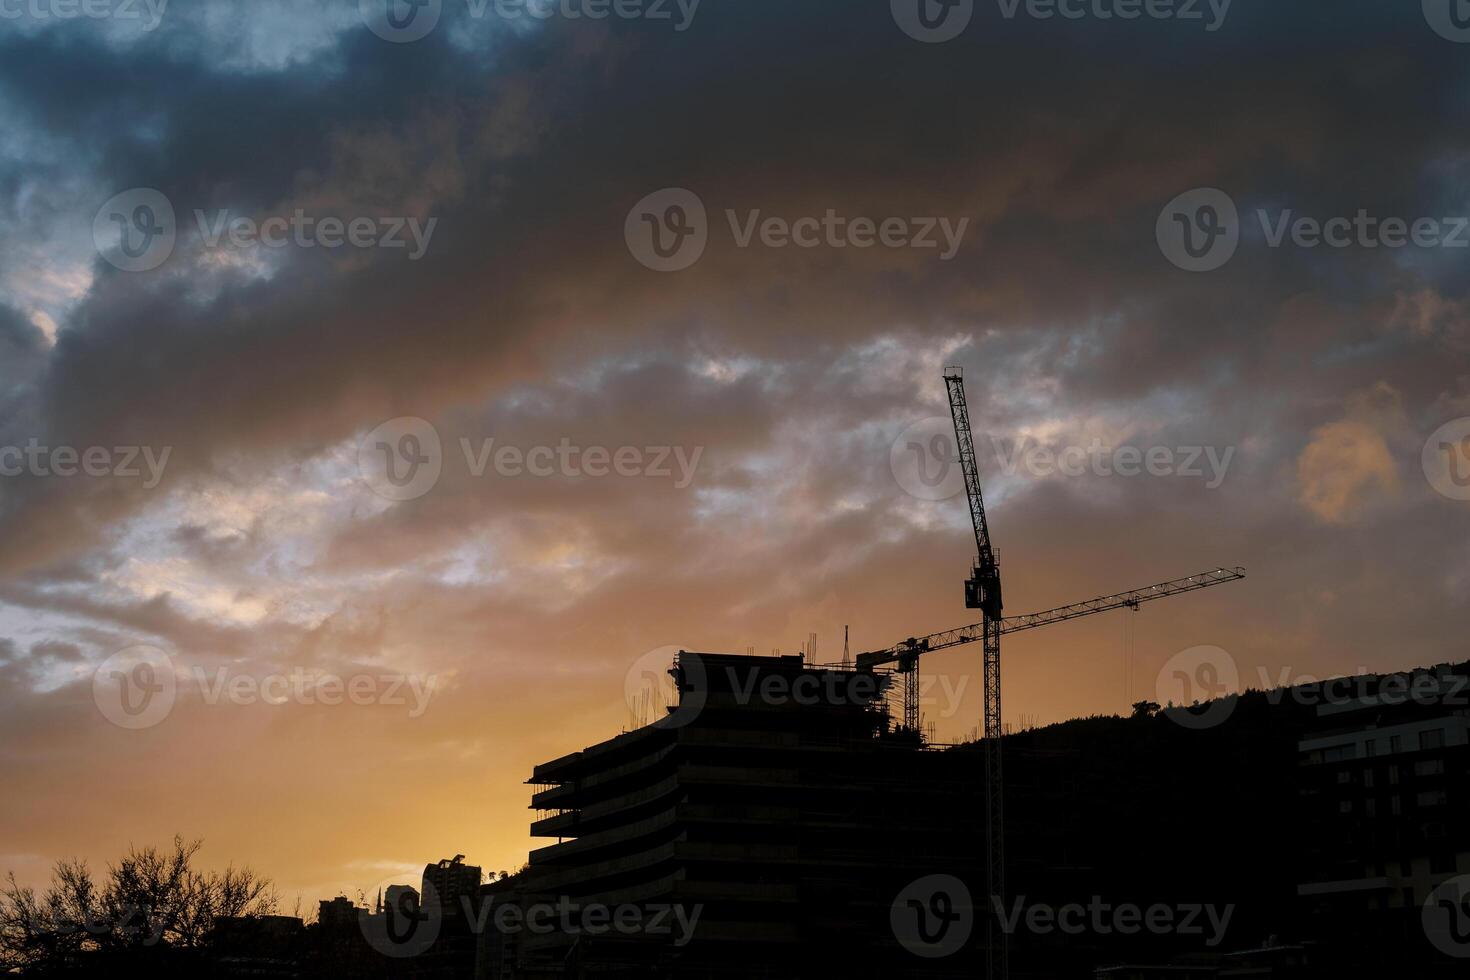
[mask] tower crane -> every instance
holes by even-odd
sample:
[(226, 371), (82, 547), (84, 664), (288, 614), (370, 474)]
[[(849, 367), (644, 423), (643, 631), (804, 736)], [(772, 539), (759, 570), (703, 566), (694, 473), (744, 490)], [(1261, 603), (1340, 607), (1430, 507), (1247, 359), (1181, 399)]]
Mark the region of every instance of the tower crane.
[[(989, 895), (1004, 902), (1005, 880), (1000, 649), (1000, 636), (1122, 608), (1136, 609), (1144, 602), (1193, 591), (1244, 578), (1244, 568), (1221, 568), (1143, 588), (1021, 616), (1004, 617), (1000, 568), (989, 534), (961, 368), (946, 367), (944, 375), (956, 438), (957, 460), (962, 471), (976, 542), (976, 557), (964, 586), (966, 608), (981, 609), (980, 623), (903, 641), (892, 647), (857, 655), (854, 666), (860, 670), (891, 664), (903, 678), (903, 727), (917, 733), (919, 726), (919, 658), (925, 653), (981, 641), (984, 691), (983, 726), (988, 814), (986, 855)], [(1008, 976), (1007, 938), (993, 916), (988, 918), (988, 977), (1003, 980)]]

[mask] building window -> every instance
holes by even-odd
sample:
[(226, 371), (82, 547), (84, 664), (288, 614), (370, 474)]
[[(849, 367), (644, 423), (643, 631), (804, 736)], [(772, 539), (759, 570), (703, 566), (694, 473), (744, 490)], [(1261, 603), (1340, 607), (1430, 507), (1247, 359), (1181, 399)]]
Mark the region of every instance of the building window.
[(1329, 747), (1323, 751), (1323, 759), (1327, 762), (1345, 761), (1355, 758), (1356, 754), (1354, 745), (1349, 744)]
[(1444, 744), (1444, 731), (1436, 729), (1423, 731), (1419, 733), (1419, 748), (1423, 750), (1441, 748)]
[(1350, 784), (1352, 781), (1352, 773), (1346, 770), (1342, 770), (1337, 773), (1337, 784)]
[(1376, 754), (1376, 742), (1372, 739), (1367, 739), (1364, 744), (1365, 754), (1366, 757), (1374, 757)]
[(1353, 805), (1351, 800), (1341, 800), (1339, 803), (1339, 812), (1343, 814), (1350, 814), (1353, 810)]
[(1372, 769), (1366, 769), (1363, 774), (1363, 785), (1367, 788), (1372, 788), (1374, 785), (1374, 774)]
[(1390, 736), (1389, 742), (1390, 746), (1390, 753), (1399, 753), (1402, 749), (1402, 740), (1400, 736), (1394, 735), (1396, 736)]
[(1395, 764), (1394, 766), (1390, 766), (1388, 772), (1390, 785), (1397, 785), (1399, 782), (1399, 767)]
[(1370, 798), (1365, 801), (1365, 813), (1367, 817), (1372, 818), (1376, 817), (1376, 800)]
[(1396, 816), (1401, 815), (1401, 799), (1397, 796), (1390, 797), (1390, 810), (1391, 814)]
[(1415, 772), (1417, 776), (1425, 776), (1442, 775), (1444, 772), (1444, 765), (1442, 760), (1430, 760), (1420, 761), (1415, 764)]
[(1421, 792), (1417, 796), (1417, 804), (1422, 807), (1436, 806), (1443, 805), (1447, 802), (1446, 793), (1442, 790), (1430, 790)]

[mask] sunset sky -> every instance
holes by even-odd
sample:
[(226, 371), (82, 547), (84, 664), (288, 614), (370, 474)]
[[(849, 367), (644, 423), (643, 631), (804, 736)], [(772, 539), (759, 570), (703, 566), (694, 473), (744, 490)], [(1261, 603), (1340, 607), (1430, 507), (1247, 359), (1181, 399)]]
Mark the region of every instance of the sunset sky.
[[(1235, 0), (1222, 22), (1163, 19), (1038, 18), (986, 1), (952, 40), (916, 40), (882, 0), (724, 0), (662, 5), (670, 17), (534, 18), (451, 0), (422, 39), (390, 38), (356, 0), (173, 0), (159, 18), (38, 16), (24, 0), (0, 29), (0, 447), (139, 448), (135, 475), (43, 475), (30, 463), (0, 477), (0, 866), (40, 883), (57, 857), (111, 861), (129, 845), (203, 836), (205, 864), (248, 863), (311, 904), (458, 853), (496, 871), (526, 860), (530, 769), (630, 726), (624, 690), (656, 648), (793, 653), (815, 631), (818, 660), (838, 659), (846, 624), (856, 651), (973, 621), (960, 588), (975, 546), (962, 496), (933, 500), (902, 473), (909, 437), (947, 416), (942, 368), (963, 366), (1009, 612), (1032, 611), (1226, 565), (1246, 565), (1247, 580), (1149, 606), (1132, 619), (1134, 667), (1128, 682), (1123, 613), (1007, 639), (1004, 714), (1013, 725), (1128, 710), (1175, 654), (1204, 644), (1225, 650), (1246, 686), (1465, 659), (1470, 503), (1429, 466), (1441, 441), (1470, 437), (1470, 195), (1470, 49), (1413, 3)], [(144, 729), (114, 725), (93, 695), (99, 665), (139, 644), (163, 651), (178, 676), (168, 716)], [(1236, 252), (1211, 272), (1181, 269), (1160, 241), (1170, 201), (1197, 188), (1218, 188), (1238, 210)], [(300, 214), (400, 226), (407, 248), (210, 242), (221, 216), (258, 222)], [(644, 214), (667, 218), (668, 189), (684, 189), (705, 208), (705, 251), (686, 268), (658, 271), (637, 238)], [(980, 724), (978, 649), (930, 657), (936, 738), (963, 738)], [(1205, 474), (1057, 473), (1009, 454), (1019, 446), (1049, 452), (1162, 448)], [(134, 221), (137, 189), (151, 189), (174, 209), (178, 242), (157, 268), (134, 272), (105, 230)], [(1435, 221), (1443, 241), (1329, 245), (1281, 228), (1359, 216)], [(424, 448), (418, 418), (441, 442), (434, 485), (398, 501), (371, 467), (378, 445)], [(276, 681), (281, 698), (233, 697), (215, 682), (329, 676), (371, 684), (375, 704), (328, 704)], [(932, 225), (937, 248), (833, 241), (829, 211), (843, 220)], [(474, 470), (488, 439), (546, 462), (545, 475)], [(633, 450), (624, 475), (562, 460), (590, 447)], [(769, 216), (813, 231), (811, 248), (760, 231)]]

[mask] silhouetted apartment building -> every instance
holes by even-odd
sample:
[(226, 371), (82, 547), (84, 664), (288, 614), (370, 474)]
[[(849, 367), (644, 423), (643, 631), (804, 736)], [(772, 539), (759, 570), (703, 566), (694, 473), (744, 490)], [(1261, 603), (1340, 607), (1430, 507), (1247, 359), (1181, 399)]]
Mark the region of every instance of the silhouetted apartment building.
[(422, 877), (422, 893), (425, 906), (437, 905), (446, 915), (463, 914), (463, 899), (473, 899), (478, 895), (482, 877), (482, 868), (464, 864), (464, 855), (460, 854), (450, 859), (443, 859), (433, 864), (426, 865)]
[(318, 923), (322, 928), (330, 930), (357, 929), (359, 924), (359, 916), (366, 912), (344, 896), (338, 896), (330, 900), (319, 901)]
[(1427, 943), (1422, 919), (1425, 904), (1436, 887), (1456, 875), (1470, 873), (1470, 685), (1464, 675), (1419, 673), (1374, 680), (1372, 692), (1327, 701), (1316, 708), (1316, 723), (1299, 743), (1300, 790), (1307, 872), (1297, 889), (1315, 931), (1346, 942), (1367, 942), (1401, 950), (1420, 949)]
[[(673, 670), (680, 692), (680, 705), (664, 719), (535, 768), (532, 834), (558, 842), (532, 851), (528, 870), (501, 890), (500, 903), (513, 902), (527, 914), (524, 925), (486, 929), (481, 954), (482, 974), (493, 978), (580, 975), (739, 977), (844, 976), (974, 976), (983, 944), (970, 941), (956, 955), (926, 961), (900, 946), (890, 920), (895, 897), (916, 879), (940, 873), (983, 882), (975, 855), (980, 845), (979, 752), (922, 750), (918, 740), (893, 733), (886, 705), (887, 674), (809, 665), (799, 656), (760, 657), (681, 653)], [(532, 926), (538, 920), (558, 923), (545, 932)]]

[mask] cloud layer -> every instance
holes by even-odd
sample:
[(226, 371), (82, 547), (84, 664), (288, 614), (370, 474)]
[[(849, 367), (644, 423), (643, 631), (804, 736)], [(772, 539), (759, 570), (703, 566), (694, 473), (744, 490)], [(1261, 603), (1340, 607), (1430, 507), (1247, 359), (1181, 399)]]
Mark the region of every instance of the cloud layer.
[[(0, 819), (17, 871), (33, 877), (57, 854), (113, 855), (130, 840), (200, 833), (225, 857), (249, 858), (292, 890), (367, 887), (379, 869), (461, 852), (496, 867), (522, 859), (530, 766), (610, 735), (629, 722), (623, 675), (657, 646), (790, 652), (816, 630), (819, 659), (837, 659), (844, 624), (858, 649), (965, 622), (960, 587), (971, 547), (963, 501), (915, 497), (891, 469), (892, 444), (915, 421), (946, 414), (940, 369), (964, 366), (1011, 607), (1024, 612), (1231, 563), (1250, 567), (1247, 582), (1151, 608), (1138, 619), (1133, 681), (1116, 618), (1017, 639), (1006, 656), (1007, 719), (1056, 720), (1154, 694), (1154, 671), (1178, 650), (1208, 642), (1232, 652), (1247, 682), (1460, 659), (1470, 512), (1425, 481), (1419, 459), (1427, 435), (1470, 410), (1464, 253), (1453, 248), (1273, 247), (1264, 229), (1299, 218), (1466, 216), (1465, 49), (1437, 35), (1412, 7), (1236, 5), (1217, 32), (1182, 22), (1009, 19), (983, 4), (962, 36), (934, 46), (905, 37), (885, 4), (703, 3), (686, 31), (649, 19), (511, 21), (452, 2), (426, 39), (389, 44), (365, 28), (354, 3), (171, 6), (154, 30), (115, 20), (0, 23), (0, 302), (0, 445), (170, 449), (164, 479), (20, 474), (0, 481), (0, 635), (6, 783), (31, 804)], [(194, 213), (265, 220), (295, 215), (437, 221), (422, 259), (391, 249), (210, 246)], [(431, 706), (207, 703), (195, 668), (258, 677), (303, 672), (437, 679)], [(700, 459), (688, 487), (663, 476), (476, 475), (461, 446), (677, 447)], [(729, 221), (820, 218), (969, 220), (953, 259), (925, 249), (740, 245)], [(96, 711), (92, 673), (112, 653), (141, 642), (168, 652), (182, 673), (178, 705), (157, 728), (120, 731)], [(1163, 204), (1195, 186), (1225, 189), (1240, 210), (1241, 245), (1223, 269), (1189, 274), (1162, 255), (1154, 231)], [(1042, 473), (1004, 458), (1019, 446), (1234, 450), (1218, 488), (1192, 476)], [(179, 219), (175, 252), (153, 272), (124, 273), (98, 253), (92, 227), (103, 202), (140, 186), (165, 194)], [(668, 186), (693, 190), (709, 213), (707, 251), (683, 272), (650, 272), (623, 240), (630, 207)], [(358, 467), (362, 436), (403, 416), (424, 419), (442, 439), (442, 475), (429, 493), (397, 503), (378, 495)], [(940, 738), (959, 738), (979, 724), (978, 679), (959, 703), (929, 708)], [(952, 681), (975, 672), (977, 655), (957, 650), (931, 665)]]

